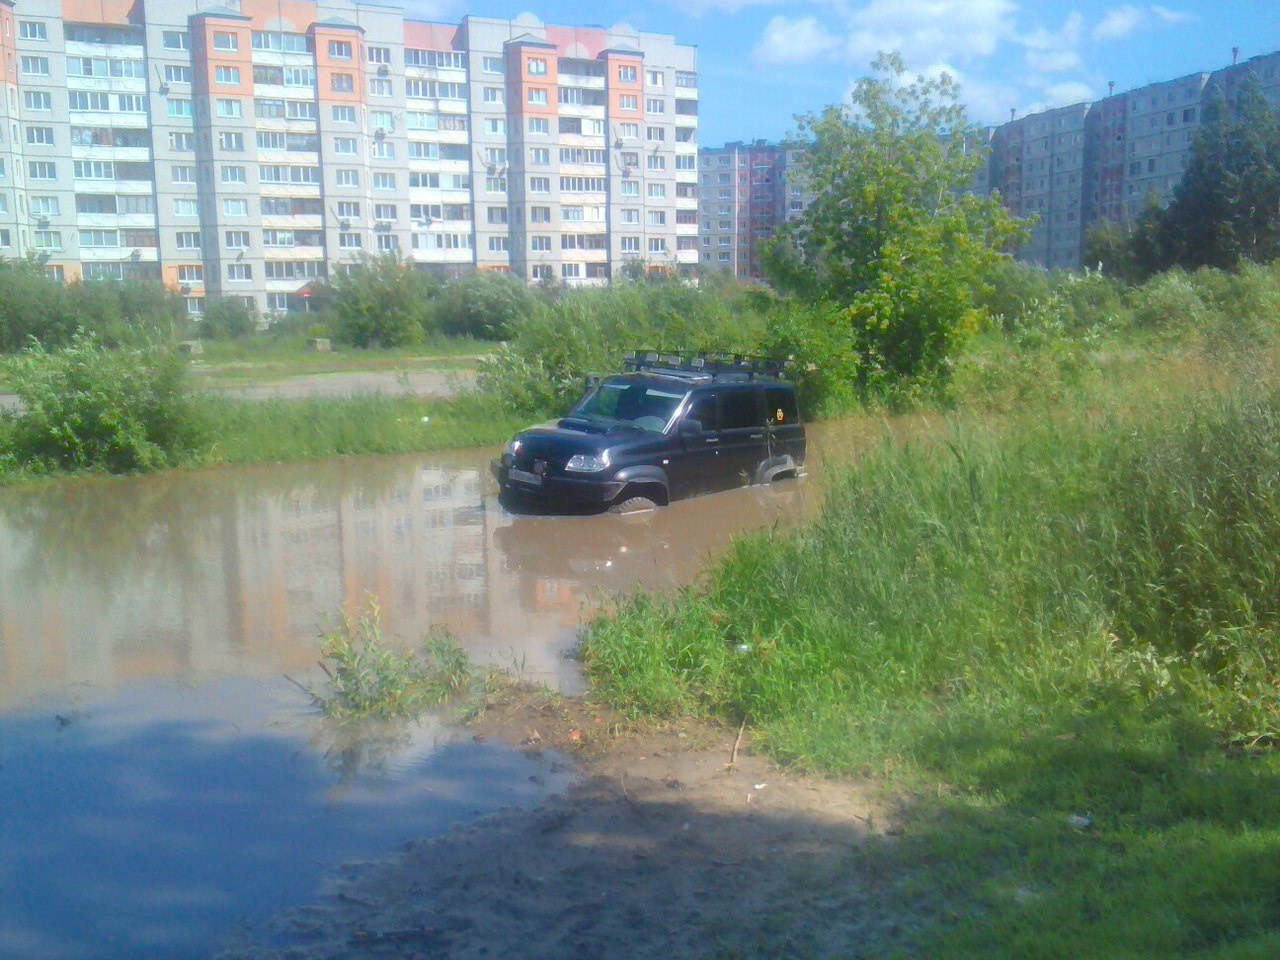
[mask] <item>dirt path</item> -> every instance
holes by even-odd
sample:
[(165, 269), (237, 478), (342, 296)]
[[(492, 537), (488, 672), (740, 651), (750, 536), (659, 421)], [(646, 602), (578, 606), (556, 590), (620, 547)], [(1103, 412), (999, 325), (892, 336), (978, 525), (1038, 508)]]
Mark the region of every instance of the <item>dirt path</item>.
[(889, 912), (864, 863), (867, 847), (896, 832), (880, 801), (876, 782), (817, 780), (784, 773), (737, 742), (737, 731), (691, 725), (657, 732), (617, 732), (617, 720), (576, 701), (551, 703), (525, 692), (488, 711), (471, 735), (521, 743), (526, 750), (559, 750), (583, 775), (568, 792), (531, 811), (505, 811), (435, 840), (408, 843), (403, 854), (390, 861), (348, 865), (335, 874), (322, 902), (284, 912), (259, 932), (217, 954), (219, 960), (398, 957), (497, 958), (671, 958), (761, 956), (852, 957), (901, 939), (902, 919)]

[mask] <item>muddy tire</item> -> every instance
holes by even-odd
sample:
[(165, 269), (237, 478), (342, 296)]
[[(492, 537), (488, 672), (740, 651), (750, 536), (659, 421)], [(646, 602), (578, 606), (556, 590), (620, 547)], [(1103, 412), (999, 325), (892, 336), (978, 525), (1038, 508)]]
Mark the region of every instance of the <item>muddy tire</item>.
[(655, 510), (658, 506), (653, 500), (643, 496), (633, 496), (620, 501), (609, 508), (610, 513), (621, 515), (643, 513)]

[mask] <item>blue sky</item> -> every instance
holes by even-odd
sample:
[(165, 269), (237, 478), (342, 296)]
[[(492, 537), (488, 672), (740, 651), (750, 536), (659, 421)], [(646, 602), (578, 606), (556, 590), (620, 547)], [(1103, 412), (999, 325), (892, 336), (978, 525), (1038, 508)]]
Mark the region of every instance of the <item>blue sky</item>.
[(1110, 80), (1118, 91), (1230, 64), (1234, 46), (1242, 59), (1280, 49), (1280, 0), (1165, 0), (1161, 4), (1106, 0), (640, 0), (624, 3), (607, 0), (403, 0), (407, 17), (453, 21), (466, 14), (507, 19), (527, 10), (546, 22), (570, 25), (629, 23), (640, 31), (673, 34), (679, 42), (697, 46), (700, 83), (700, 142), (705, 145), (760, 138), (777, 140), (794, 129), (794, 116), (843, 100), (879, 50), (899, 50), (914, 73), (945, 70), (960, 81), (971, 119), (985, 124), (1007, 120), (1010, 114), (1106, 96)]

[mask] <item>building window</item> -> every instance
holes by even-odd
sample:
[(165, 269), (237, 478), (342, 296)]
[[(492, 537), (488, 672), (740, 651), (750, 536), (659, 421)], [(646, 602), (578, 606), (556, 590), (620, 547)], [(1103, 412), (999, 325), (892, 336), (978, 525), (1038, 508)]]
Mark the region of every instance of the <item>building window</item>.
[(244, 137), (243, 133), (222, 131), (219, 134), (219, 145), (221, 149), (230, 152), (244, 152)]
[(505, 236), (492, 236), (488, 238), (488, 250), (492, 253), (504, 253), (508, 252), (508, 238)]
[(345, 93), (354, 92), (354, 83), (352, 74), (344, 73), (333, 73), (331, 76), (331, 91), (336, 92)]
[(238, 51), (238, 37), (236, 33), (218, 32), (213, 32), (213, 49), (217, 51), (230, 52)]
[(390, 78), (372, 77), (368, 79), (368, 91), (370, 96), (387, 98), (393, 96), (392, 83)]
[(347, 232), (340, 232), (338, 236), (339, 249), (350, 249), (357, 250), (361, 248), (361, 238), (359, 234)]
[(33, 246), (37, 249), (53, 251), (60, 251), (62, 248), (61, 235), (61, 231), (35, 230), (33, 233)]
[(19, 21), (19, 38), (23, 40), (40, 41), (48, 41), (46, 24), (42, 22), (30, 21)]
[(528, 75), (542, 77), (547, 75), (547, 60), (540, 58), (530, 58), (527, 63)]
[(482, 99), (485, 104), (502, 104), (504, 100), (502, 88), (496, 87), (484, 87), (482, 91)]
[(527, 101), (530, 106), (547, 106), (548, 102), (547, 90), (540, 88), (529, 88), (527, 92)]
[(651, 254), (667, 254), (667, 243), (665, 238), (654, 238), (650, 237), (648, 241), (648, 252)]
[(216, 113), (217, 117), (227, 119), (238, 119), (242, 117), (242, 107), (241, 102), (237, 99), (218, 99), (216, 102)]
[(366, 58), (369, 63), (389, 65), (391, 62), (391, 52), (389, 47), (377, 46), (366, 46)]
[(646, 127), (646, 139), (651, 142), (658, 142), (665, 141), (665, 128), (659, 127)]
[(384, 172), (375, 172), (373, 175), (373, 189), (381, 191), (394, 191), (396, 188), (396, 179), (394, 173)]
[(179, 265), (177, 271), (177, 278), (179, 283), (184, 284), (198, 284), (203, 283), (203, 269), (202, 265)]
[(638, 108), (638, 96), (633, 94), (620, 94), (618, 100), (619, 109), (627, 111), (636, 111)]
[(227, 280), (234, 282), (246, 282), (252, 280), (252, 268), (250, 264), (244, 263), (232, 263), (227, 265)]
[(24, 92), (24, 105), (28, 110), (44, 112), (51, 111), (52, 107), (52, 100), (51, 93), (47, 91), (35, 91), (29, 90)]
[(249, 231), (232, 230), (225, 232), (225, 245), (227, 250), (247, 250), (250, 246), (250, 235)]
[(247, 182), (246, 175), (246, 170), (244, 166), (234, 165), (225, 165), (221, 167), (220, 176), (222, 184), (244, 184)]
[(32, 180), (56, 180), (56, 164), (51, 161), (28, 161), (28, 178)]
[(248, 200), (244, 198), (227, 198), (223, 200), (223, 215), (230, 218), (248, 217)]
[(352, 43), (348, 41), (329, 40), (328, 45), (328, 54), (330, 59), (341, 60), (352, 60)]
[(215, 66), (215, 84), (238, 86), (240, 85), (240, 71), (238, 67), (228, 66)]
[(550, 252), (552, 248), (550, 236), (544, 235), (533, 235), (530, 240), (530, 248), (532, 252)]
[(550, 164), (550, 152), (548, 147), (529, 147), (529, 161), (530, 165), (546, 166)]
[(581, 264), (577, 263), (563, 263), (561, 266), (561, 275), (563, 279), (575, 279), (581, 277)]
[(550, 178), (541, 176), (531, 176), (529, 179), (529, 191), (532, 193), (550, 193)]
[(201, 249), (200, 234), (198, 231), (180, 231), (175, 234), (176, 249), (188, 251)]
[(350, 124), (354, 124), (356, 119), (355, 110), (354, 106), (346, 105), (334, 105), (332, 108), (332, 119), (334, 123)]
[(26, 129), (26, 143), (33, 145), (52, 146), (54, 143), (54, 135), (52, 127), (40, 126), (28, 126)]
[(530, 207), (530, 211), (529, 216), (530, 222), (535, 224), (542, 223), (551, 223), (551, 208), (548, 206), (539, 206), (535, 205)]
[(620, 249), (623, 254), (640, 254), (640, 238), (637, 236), (624, 236), (620, 238)]
[(359, 187), (359, 173), (358, 169), (344, 168), (336, 170), (335, 181), (337, 186), (355, 187)]
[(334, 152), (338, 155), (355, 155), (357, 151), (357, 142), (355, 137), (336, 137), (334, 140)]
[(665, 104), (662, 98), (646, 98), (646, 114), (653, 115), (663, 114), (665, 111)]
[(638, 75), (637, 72), (637, 67), (633, 65), (619, 65), (618, 70), (618, 81), (622, 83), (636, 83)]

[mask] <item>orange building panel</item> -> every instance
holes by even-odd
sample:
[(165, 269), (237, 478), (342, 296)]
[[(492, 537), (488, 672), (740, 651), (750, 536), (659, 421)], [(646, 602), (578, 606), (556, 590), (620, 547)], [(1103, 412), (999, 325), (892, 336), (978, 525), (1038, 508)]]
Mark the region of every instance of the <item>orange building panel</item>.
[(461, 26), (405, 20), (404, 25), (404, 46), (415, 49), (438, 50), (448, 50), (459, 49), (457, 41)]

